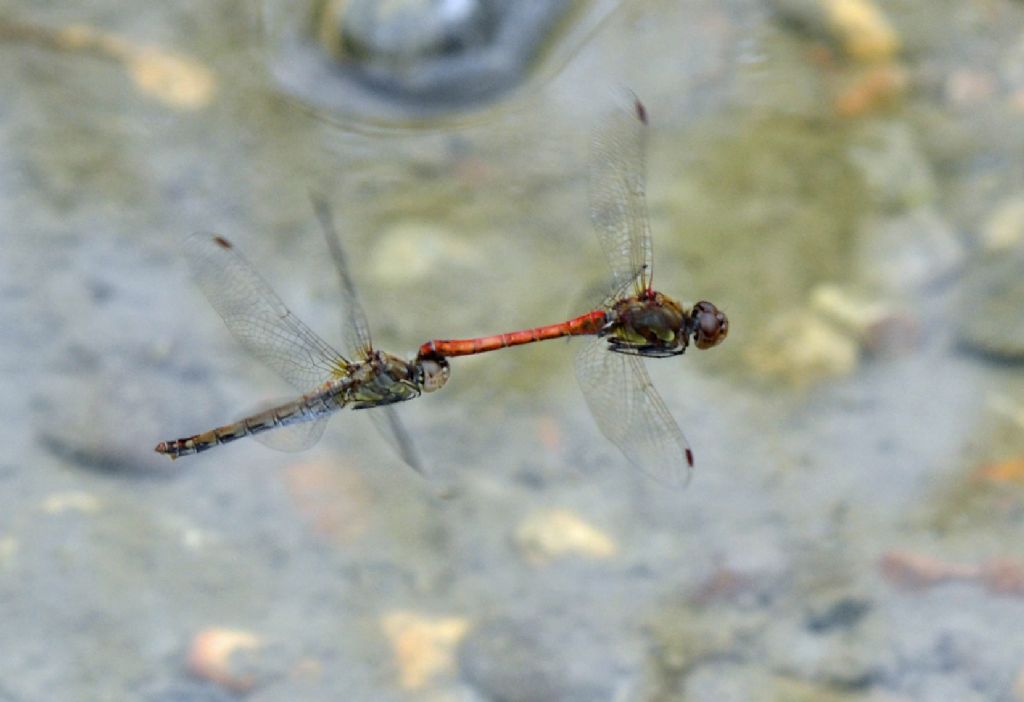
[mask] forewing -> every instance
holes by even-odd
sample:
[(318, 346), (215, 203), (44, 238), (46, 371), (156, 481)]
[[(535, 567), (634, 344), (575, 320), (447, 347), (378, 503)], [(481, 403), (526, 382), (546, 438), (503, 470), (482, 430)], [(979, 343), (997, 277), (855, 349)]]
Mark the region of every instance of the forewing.
[(372, 348), (372, 341), (369, 326), (363, 309), (360, 303), (352, 275), (328, 203), (321, 197), (315, 195), (311, 198), (341, 283), (342, 302), (344, 311), (343, 332), (345, 351), (355, 359), (365, 359)]
[(288, 452), (297, 452), (306, 450), (316, 444), (322, 436), (327, 425), (330, 415), (325, 415), (311, 421), (291, 424), (256, 434), (252, 435), (255, 440), (266, 446), (276, 450)]
[(631, 91), (621, 99), (624, 103), (607, 116), (593, 135), (589, 173), (589, 193), (591, 218), (612, 271), (615, 287), (620, 288), (639, 279), (642, 289), (649, 285), (652, 272), (652, 247), (645, 191), (646, 111)]
[(692, 468), (692, 454), (685, 437), (652, 384), (640, 357), (608, 351), (606, 339), (598, 337), (587, 342), (577, 355), (575, 364), (577, 377), (587, 403), (602, 433), (636, 466), (658, 481), (673, 486), (685, 486), (689, 481)]
[(304, 392), (311, 390), (347, 368), (349, 362), (290, 312), (269, 286), (248, 262), (223, 238), (208, 234), (195, 234), (185, 242), (185, 252), (194, 280), (240, 344), (278, 373), (295, 388)]
[(416, 472), (425, 475), (425, 469), (409, 435), (400, 419), (395, 406), (388, 405), (369, 409), (365, 412), (371, 419), (378, 433), (399, 457)]

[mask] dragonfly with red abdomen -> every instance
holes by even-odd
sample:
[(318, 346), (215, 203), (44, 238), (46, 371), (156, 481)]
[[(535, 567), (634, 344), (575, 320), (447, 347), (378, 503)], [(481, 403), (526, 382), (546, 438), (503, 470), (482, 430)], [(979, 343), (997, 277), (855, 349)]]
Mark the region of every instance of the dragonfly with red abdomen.
[(674, 356), (684, 353), (691, 341), (699, 350), (714, 347), (726, 338), (729, 328), (726, 314), (706, 300), (688, 307), (652, 288), (653, 262), (651, 236), (645, 196), (645, 148), (648, 120), (644, 105), (632, 95), (629, 108), (616, 110), (599, 128), (593, 138), (588, 184), (591, 218), (612, 271), (612, 291), (600, 308), (561, 323), (473, 339), (429, 341), (420, 347), (417, 359), (436, 361), (456, 356), (470, 355), (555, 338), (586, 335), (595, 337), (578, 351), (575, 361), (577, 379), (601, 432), (625, 454), (629, 461), (662, 482), (679, 485), (688, 482), (694, 461), (689, 444), (650, 380), (641, 358)]
[(365, 315), (362, 309), (326, 204), (316, 199), (315, 206), (342, 282), (342, 299), (346, 313), (345, 334), (347, 357), (332, 348), (289, 310), (257, 272), (226, 239), (216, 235), (194, 234), (183, 246), (194, 280), (237, 340), (303, 394), (299, 397), (235, 422), (192, 436), (158, 443), (155, 450), (172, 458), (198, 453), (249, 435), (275, 449), (294, 451), (306, 449), (318, 441), (331, 414), (343, 408), (367, 409), (379, 432), (409, 466), (422, 473), (424, 469), (392, 405), (441, 388), (448, 379), (449, 365), (444, 358), (407, 361), (374, 348)]

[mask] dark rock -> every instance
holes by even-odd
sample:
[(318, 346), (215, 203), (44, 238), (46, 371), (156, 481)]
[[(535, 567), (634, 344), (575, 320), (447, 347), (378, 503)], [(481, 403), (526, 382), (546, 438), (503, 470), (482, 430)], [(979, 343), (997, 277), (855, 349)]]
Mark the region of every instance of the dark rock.
[(612, 698), (612, 685), (601, 677), (608, 675), (610, 666), (599, 655), (591, 659), (587, 645), (581, 641), (579, 647), (568, 641), (582, 635), (578, 627), (570, 626), (572, 632), (554, 631), (551, 622), (501, 619), (484, 623), (465, 639), (460, 647), (458, 661), (463, 678), (491, 702), (584, 702)]
[(450, 0), (407, 0), (403, 2), (380, 2), (376, 0), (354, 0), (332, 13), (329, 9), (338, 3), (327, 3), (320, 21), (329, 25), (321, 31), (321, 39), (336, 42), (329, 49), (356, 78), (388, 93), (416, 100), (462, 102), (488, 97), (516, 84), (553, 27), (570, 6), (563, 0), (467, 0), (461, 3)]
[(320, 108), (346, 112), (379, 112), (383, 117), (437, 115), (491, 100), (522, 83), (542, 57), (542, 49), (549, 49), (557, 40), (556, 32), (569, 26), (568, 12), (577, 4), (566, 0), (358, 0), (309, 0), (298, 4), (285, 0), (268, 0), (263, 6), (263, 22), (271, 69), (287, 92)]
[(1024, 362), (1024, 251), (1013, 254), (992, 255), (976, 262), (964, 276), (957, 331), (959, 340), (967, 348), (978, 353), (1005, 361)]
[(823, 633), (838, 629), (850, 629), (857, 625), (864, 616), (871, 608), (871, 603), (865, 600), (851, 597), (846, 597), (831, 603), (823, 609), (809, 613), (806, 623), (808, 629), (815, 633)]

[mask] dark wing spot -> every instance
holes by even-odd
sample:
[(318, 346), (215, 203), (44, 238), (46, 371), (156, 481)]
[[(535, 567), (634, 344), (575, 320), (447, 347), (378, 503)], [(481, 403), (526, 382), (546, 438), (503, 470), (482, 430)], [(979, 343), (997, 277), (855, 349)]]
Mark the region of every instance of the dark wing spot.
[(219, 236), (214, 235), (213, 240), (216, 244), (225, 249), (231, 249), (232, 245), (229, 241), (224, 238)]
[(648, 125), (648, 119), (646, 107), (644, 105), (639, 99), (635, 99), (635, 105), (634, 105), (636, 114), (638, 118), (643, 124)]
[(690, 467), (694, 467), (694, 460), (692, 451), (689, 448), (685, 449), (686, 457), (687, 462)]

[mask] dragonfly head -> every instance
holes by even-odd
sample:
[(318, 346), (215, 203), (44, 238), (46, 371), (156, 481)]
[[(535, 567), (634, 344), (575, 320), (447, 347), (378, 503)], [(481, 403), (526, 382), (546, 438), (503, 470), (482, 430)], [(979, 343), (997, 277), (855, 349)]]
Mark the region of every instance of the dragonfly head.
[(438, 356), (434, 357), (423, 357), (418, 360), (419, 383), (425, 392), (432, 392), (439, 389), (444, 386), (450, 375), (450, 367), (448, 361), (443, 357)]
[(699, 349), (707, 349), (719, 345), (728, 335), (729, 325), (727, 316), (713, 304), (707, 301), (700, 301), (694, 305), (685, 323), (684, 333), (687, 337), (692, 335), (695, 346)]

